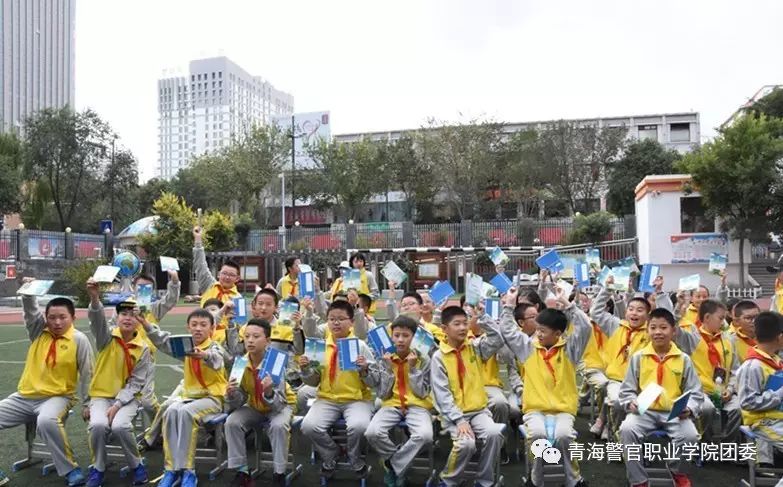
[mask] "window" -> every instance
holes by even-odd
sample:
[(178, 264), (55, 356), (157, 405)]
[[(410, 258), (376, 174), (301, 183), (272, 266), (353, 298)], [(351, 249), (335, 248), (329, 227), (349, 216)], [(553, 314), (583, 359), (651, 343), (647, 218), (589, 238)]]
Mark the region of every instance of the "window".
[(690, 123), (672, 123), (670, 126), (670, 142), (690, 142)]
[(658, 134), (657, 125), (640, 125), (638, 128), (638, 136), (639, 140), (653, 140), (658, 141)]
[(702, 204), (702, 197), (681, 197), (681, 229), (682, 233), (707, 233), (715, 231), (715, 225), (713, 220), (706, 215), (706, 211)]

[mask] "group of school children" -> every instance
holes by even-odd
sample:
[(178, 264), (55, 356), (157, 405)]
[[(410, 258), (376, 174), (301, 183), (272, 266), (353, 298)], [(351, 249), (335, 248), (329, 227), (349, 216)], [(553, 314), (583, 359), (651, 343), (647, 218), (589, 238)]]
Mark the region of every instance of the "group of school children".
[[(630, 446), (642, 444), (652, 431), (664, 430), (675, 448), (717, 437), (736, 438), (743, 422), (759, 436), (758, 462), (774, 463), (774, 450), (783, 450), (783, 388), (767, 389), (767, 379), (783, 369), (779, 353), (783, 348), (783, 285), (778, 285), (772, 311), (762, 312), (752, 300), (726, 305), (725, 275), (714, 300), (706, 288), (676, 294), (676, 308), (658, 276), (653, 293), (620, 295), (612, 291), (612, 277), (592, 300), (579, 290), (569, 296), (549, 282), (544, 271), (538, 288), (527, 292), (513, 288), (501, 297), (499, 319), (491, 319), (482, 303), (436, 306), (427, 293), (409, 292), (386, 300), (388, 330), (395, 352), (376, 355), (364, 341), (375, 326), (374, 313), (380, 290), (361, 253), (340, 266), (360, 269), (360, 288), (346, 290), (338, 277), (328, 303), (323, 292), (300, 299), (298, 258), (289, 258), (281, 282), (259, 290), (250, 304), (251, 319), (239, 327), (233, 319), (241, 268), (232, 262), (223, 263), (215, 280), (208, 268), (199, 227), (194, 228), (193, 263), (201, 291), (201, 307), (187, 315), (186, 328), (196, 348), (182, 358), (172, 350), (171, 334), (156, 325), (178, 300), (180, 281), (172, 270), (165, 296), (142, 311), (132, 298), (115, 305), (114, 317), (107, 319), (96, 282), (88, 281), (90, 329), (98, 355), (86, 335), (74, 327), (75, 308), (68, 298), (51, 299), (42, 314), (34, 297), (23, 297), (25, 323), (31, 343), (17, 391), (0, 402), (0, 429), (36, 422), (38, 436), (47, 445), (57, 472), (69, 486), (106, 484), (106, 447), (110, 436), (123, 448), (134, 486), (150, 482), (141, 451), (156, 449), (162, 439), (164, 470), (157, 486), (197, 486), (195, 455), (198, 433), (206, 418), (226, 411), (227, 467), (235, 472), (234, 486), (254, 486), (245, 446), (247, 434), (264, 423), (273, 455), (273, 485), (286, 485), (293, 416), (302, 415), (301, 434), (310, 441), (320, 460), (320, 476), (329, 480), (343, 458), (358, 479), (369, 475), (361, 442), (365, 439), (381, 458), (384, 486), (403, 486), (414, 458), (441, 434), (451, 437), (452, 448), (438, 478), (441, 486), (461, 485), (469, 462), (479, 453), (474, 485), (494, 485), (499, 458), (506, 458), (507, 430), (514, 421), (524, 425), (531, 471), (525, 485), (543, 486), (544, 458), (533, 456), (530, 445), (548, 439), (562, 454), (567, 487), (588, 485), (568, 450), (577, 435), (573, 422), (584, 397), (595, 396), (600, 408), (590, 432)], [(165, 403), (159, 405), (154, 392), (155, 362), (158, 351), (182, 359), (184, 379)], [(63, 425), (74, 408), (88, 424), (91, 465), (85, 473), (76, 462)], [(257, 372), (270, 348), (290, 354), (284, 381)], [(338, 363), (338, 339), (360, 338), (355, 367), (344, 371)], [(626, 454), (627, 478), (631, 486), (649, 485), (642, 463)], [(304, 352), (306, 338), (324, 339), (326, 347), (323, 363), (312, 363)], [(278, 322), (277, 312), (282, 300), (298, 304), (290, 324)], [(412, 346), (417, 331), (430, 333), (435, 344), (426, 354)], [(342, 418), (348, 434), (344, 451), (336, 444), (329, 431)], [(679, 462), (667, 463), (677, 487), (692, 485)], [(132, 422), (141, 410), (151, 425), (137, 443)], [(655, 382), (661, 391), (652, 403), (642, 406), (638, 397)], [(243, 356), (247, 364), (239, 380), (227, 378), (234, 362)], [(680, 416), (669, 421), (673, 403), (690, 392)], [(403, 444), (395, 443), (393, 433), (402, 420), (408, 431)], [(716, 414), (727, 419), (713, 432)], [(152, 284), (150, 277), (138, 277), (136, 284)], [(0, 471), (0, 485), (10, 482)]]

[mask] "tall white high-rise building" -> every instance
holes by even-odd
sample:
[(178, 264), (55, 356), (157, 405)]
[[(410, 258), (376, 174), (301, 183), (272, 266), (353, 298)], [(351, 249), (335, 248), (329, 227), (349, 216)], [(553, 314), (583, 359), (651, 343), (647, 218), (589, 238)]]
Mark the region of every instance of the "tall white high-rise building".
[(73, 106), (75, 97), (75, 65), (74, 61), (75, 39), (74, 32), (76, 0), (0, 0), (0, 131), (20, 131), (26, 119), (36, 111), (50, 107)]
[(272, 116), (293, 113), (293, 96), (274, 88), (269, 82), (258, 76), (251, 75), (225, 56), (191, 61), (187, 76), (166, 77), (158, 81), (159, 141), (159, 160), (157, 176), (166, 179), (175, 176), (180, 169), (187, 166), (193, 157), (227, 146), (233, 139), (241, 137), (255, 125), (263, 125), (271, 121)]

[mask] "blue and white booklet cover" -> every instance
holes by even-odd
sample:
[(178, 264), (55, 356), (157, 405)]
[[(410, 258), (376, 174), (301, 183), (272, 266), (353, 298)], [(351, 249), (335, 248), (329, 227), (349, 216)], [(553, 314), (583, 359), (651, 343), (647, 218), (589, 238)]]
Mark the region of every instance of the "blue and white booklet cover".
[(419, 327), (415, 334), (410, 347), (420, 356), (429, 356), (430, 352), (435, 346), (435, 340), (432, 334), (431, 334), (423, 328)]
[(666, 421), (670, 421), (679, 416), (686, 409), (687, 405), (691, 393), (692, 392), (688, 391), (683, 394), (673, 401), (672, 409)]
[(337, 340), (337, 346), (339, 369), (345, 371), (358, 370), (358, 366), (356, 362), (360, 353), (359, 338), (344, 338)]
[(404, 282), (407, 278), (407, 274), (393, 261), (388, 261), (385, 266), (380, 270), (381, 274), (388, 280), (386, 281), (391, 281), (398, 285)]
[(585, 261), (578, 261), (574, 268), (574, 281), (577, 286), (581, 288), (585, 288), (590, 286), (589, 264)]
[(305, 351), (304, 355), (308, 358), (312, 366), (316, 368), (320, 367), (325, 362), (326, 344), (324, 339), (306, 338), (305, 341)]
[[(776, 391), (783, 387), (783, 372), (779, 371), (769, 376), (768, 377), (764, 387), (765, 392), (767, 390)], [(778, 410), (783, 410), (783, 403), (781, 403), (778, 408)]]
[(140, 309), (144, 310), (150, 306), (152, 302), (153, 289), (151, 284), (138, 284), (136, 290), (136, 298), (137, 304)]
[(361, 286), (361, 271), (358, 269), (352, 269), (347, 271), (346, 271), (343, 277), (343, 290), (355, 289), (359, 290)]
[(499, 273), (494, 277), (490, 280), (490, 284), (496, 288), (501, 295), (506, 294), (511, 287), (514, 287), (512, 282), (505, 273)]
[(367, 335), (368, 341), (370, 345), (379, 358), (384, 356), (387, 353), (392, 353), (396, 351), (396, 348), (389, 335), (386, 325), (381, 325), (370, 330)]
[(160, 263), (162, 272), (175, 271), (179, 272), (180, 268), (177, 259), (172, 257), (160, 256)]
[(184, 358), (187, 354), (192, 353), (195, 349), (194, 341), (192, 336), (188, 334), (181, 335), (170, 335), (168, 342), (173, 356), (177, 358)]
[(234, 323), (240, 325), (247, 323), (248, 320), (246, 299), (242, 297), (232, 298), (232, 300), (234, 305), (233, 318)]
[(21, 286), (17, 292), (17, 294), (31, 296), (44, 296), (50, 289), (54, 285), (54, 280), (37, 280), (37, 279), (26, 283)]
[(484, 284), (483, 280), (479, 274), (471, 273), (466, 278), (466, 286), (465, 303), (472, 306), (477, 306), (482, 297), (483, 284)]
[(613, 288), (618, 291), (625, 292), (629, 290), (629, 282), (631, 277), (632, 271), (631, 267), (624, 266), (612, 268), (611, 272), (614, 277), (614, 281)]
[(639, 290), (642, 292), (654, 292), (655, 290), (654, 282), (658, 275), (660, 275), (660, 265), (652, 264), (644, 264), (643, 267), (639, 285)]
[(485, 300), (485, 311), (491, 318), (495, 320), (499, 320), (500, 316), (500, 308), (501, 310), (500, 300), (496, 298), (490, 298)]
[(723, 254), (711, 253), (710, 257), (709, 266), (709, 272), (715, 274), (719, 274), (725, 270), (728, 262), (728, 256)]
[(96, 270), (92, 277), (93, 280), (100, 283), (109, 283), (113, 282), (120, 270), (119, 267), (104, 265), (99, 265)]
[(589, 248), (585, 250), (585, 259), (591, 271), (595, 272), (599, 272), (601, 268), (601, 264), (600, 253), (599, 249), (593, 248)]
[(244, 355), (234, 357), (234, 363), (233, 363), (229, 378), (230, 381), (235, 381), (237, 384), (241, 383), (242, 378), (244, 374), (245, 369), (249, 361), (248, 357)]
[(281, 325), (288, 326), (293, 326), (293, 316), (299, 309), (299, 305), (295, 302), (287, 301), (283, 301), (280, 305), (279, 321)]
[(602, 287), (606, 287), (606, 283), (609, 277), (612, 276), (612, 270), (608, 266), (604, 266), (596, 278), (596, 282), (602, 286)]
[(315, 300), (316, 291), (315, 293), (314, 275), (312, 271), (306, 272), (301, 272), (301, 269), (298, 277), (299, 287), (299, 297), (302, 298), (308, 297), (313, 300)]
[(275, 385), (279, 385), (280, 381), (284, 379), (288, 360), (288, 353), (274, 348), (268, 347), (265, 352), (265, 356), (258, 371), (258, 376), (261, 380), (268, 375), (271, 377), (272, 381)]
[(436, 306), (436, 307), (440, 306), (448, 300), (452, 296), (457, 292), (454, 289), (448, 281), (437, 281), (433, 286), (430, 291), (430, 296)]
[(559, 272), (563, 270), (563, 264), (561, 260), (559, 255), (556, 250), (552, 249), (536, 259), (536, 263), (539, 268), (548, 270), (553, 273)]
[(679, 284), (678, 289), (684, 291), (695, 290), (699, 289), (700, 285), (700, 274), (694, 274), (692, 275), (683, 277), (679, 280)]
[(505, 266), (510, 260), (500, 247), (496, 247), (490, 251), (489, 256), (490, 260), (497, 266)]

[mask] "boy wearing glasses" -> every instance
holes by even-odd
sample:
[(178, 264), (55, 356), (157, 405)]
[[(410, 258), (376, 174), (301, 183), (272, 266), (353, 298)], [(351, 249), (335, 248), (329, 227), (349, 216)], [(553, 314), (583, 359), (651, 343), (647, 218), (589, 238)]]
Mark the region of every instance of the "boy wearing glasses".
[(733, 308), (734, 320), (733, 318), (734, 331), (729, 334), (729, 338), (734, 344), (739, 363), (744, 363), (748, 356), (748, 351), (757, 345), (755, 326), (755, 321), (760, 313), (760, 309), (758, 305), (752, 301), (744, 300), (737, 303)]
[[(239, 265), (230, 260), (222, 264), (219, 272), (218, 279), (214, 278), (209, 270), (203, 245), (203, 230), (197, 225), (193, 230), (194, 241), (193, 254), (193, 260), (194, 270), (201, 294), (200, 306), (203, 308), (206, 301), (215, 298), (224, 303), (241, 296), (236, 286), (240, 276), (240, 269)], [(222, 346), (226, 341), (226, 330), (229, 320), (228, 314), (224, 314), (215, 328), (212, 338)]]
[(369, 348), (363, 341), (359, 341), (359, 352), (356, 362), (359, 370), (340, 370), (338, 364), (337, 341), (344, 338), (354, 338), (351, 328), (354, 316), (354, 307), (344, 301), (335, 301), (328, 307), (327, 318), (328, 330), (323, 331), (326, 341), (326, 352), (324, 362), (319, 368), (313, 367), (307, 356), (300, 356), (301, 375), (304, 383), (317, 388), (317, 398), (302, 422), (301, 430), (303, 435), (311, 440), (322, 461), (321, 474), (328, 479), (333, 475), (340, 450), (329, 434), (329, 429), (341, 416), (346, 421), (348, 435), (346, 454), (351, 465), (359, 478), (367, 476), (368, 469), (361, 455), (361, 441), (370, 422), (373, 410), (372, 394), (370, 388), (378, 387), (380, 379), (377, 369), (370, 369), (370, 364), (374, 363), (373, 354)]

